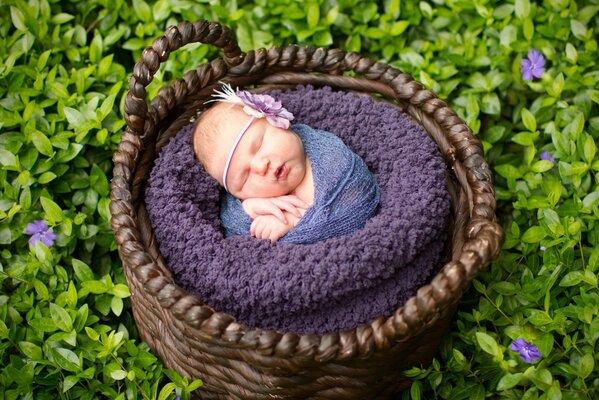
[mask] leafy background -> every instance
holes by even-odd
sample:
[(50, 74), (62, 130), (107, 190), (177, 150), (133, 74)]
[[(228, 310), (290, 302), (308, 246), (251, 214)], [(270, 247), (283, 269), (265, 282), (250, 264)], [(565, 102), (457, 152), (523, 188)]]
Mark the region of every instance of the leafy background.
[[(482, 141), (495, 176), (499, 220), (508, 235), (500, 258), (480, 275), (464, 298), (449, 334), (430, 368), (405, 371), (415, 381), (403, 398), (482, 399), (486, 397), (514, 399), (598, 399), (597, 340), (599, 336), (599, 223), (598, 159), (596, 149), (599, 132), (598, 1), (546, 0), (542, 1), (434, 0), (430, 1), (288, 0), (167, 0), (126, 2), (122, 0), (2, 0), (0, 10), (0, 399), (127, 399), (184, 398), (202, 382), (190, 382), (164, 367), (140, 339), (131, 316), (129, 294), (109, 223), (109, 184), (112, 157), (123, 127), (122, 103), (128, 76), (142, 49), (169, 26), (184, 20), (210, 19), (232, 27), (243, 50), (295, 43), (337, 47), (361, 53), (405, 70), (448, 101)], [(214, 48), (190, 45), (172, 55), (154, 79), (150, 93), (196, 65), (217, 55)], [(541, 80), (523, 81), (519, 65), (530, 49), (538, 49), (548, 61)], [(45, 219), (58, 236), (53, 246), (28, 245), (27, 223)], [(536, 345), (542, 353), (541, 360), (529, 365), (508, 349), (511, 342), (519, 336)], [(556, 162), (538, 158), (543, 151), (548, 151)]]

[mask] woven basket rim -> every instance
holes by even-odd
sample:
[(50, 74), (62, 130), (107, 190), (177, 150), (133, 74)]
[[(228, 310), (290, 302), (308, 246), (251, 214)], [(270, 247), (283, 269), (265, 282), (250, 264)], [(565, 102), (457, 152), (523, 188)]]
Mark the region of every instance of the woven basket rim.
[[(199, 21), (194, 23), (183, 23), (171, 28), (142, 54), (142, 59), (135, 66), (125, 103), (127, 126), (114, 157), (114, 176), (111, 183), (111, 222), (127, 279), (137, 279), (148, 295), (154, 296), (173, 319), (184, 325), (186, 330), (222, 346), (257, 351), (284, 357), (308, 357), (317, 361), (347, 358), (347, 343), (353, 344), (352, 356), (361, 356), (409, 338), (434, 321), (439, 310), (458, 301), (462, 293), (480, 269), (497, 256), (503, 240), (503, 232), (495, 220), (494, 191), (487, 165), (482, 155), (482, 146), (462, 120), (434, 94), (408, 75), (388, 65), (342, 50), (293, 45), (282, 48), (277, 46), (243, 53), (236, 46), (229, 31), (218, 24)], [(464, 224), (465, 242), (450, 261), (424, 286), (391, 316), (375, 318), (372, 322), (347, 331), (300, 335), (295, 333), (248, 327), (235, 321), (231, 315), (212, 309), (195, 296), (187, 294), (158, 263), (161, 257), (148, 253), (147, 234), (138, 229), (137, 199), (132, 194), (140, 183), (134, 179), (138, 164), (144, 157), (144, 142), (157, 135), (157, 126), (176, 107), (187, 102), (184, 95), (198, 88), (206, 89), (220, 81), (258, 83), (279, 83), (291, 76), (304, 81), (329, 80), (334, 89), (346, 90), (350, 86), (367, 92), (377, 88), (385, 98), (397, 102), (430, 133), (434, 129), (435, 142), (444, 141), (447, 148), (442, 152), (467, 195), (468, 215), (457, 216), (455, 223)], [(162, 88), (148, 108), (145, 88), (161, 63), (167, 59), (170, 52), (194, 41), (213, 44), (224, 50), (225, 55), (199, 66), (171, 84)], [(339, 75), (348, 70), (363, 76), (358, 78)]]

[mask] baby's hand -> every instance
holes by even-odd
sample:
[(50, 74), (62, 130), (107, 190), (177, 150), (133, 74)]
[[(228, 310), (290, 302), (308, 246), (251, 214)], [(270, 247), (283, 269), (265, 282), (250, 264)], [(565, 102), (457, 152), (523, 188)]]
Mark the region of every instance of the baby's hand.
[(298, 197), (294, 195), (286, 195), (284, 196), (265, 198), (250, 198), (243, 201), (242, 204), (244, 211), (253, 219), (262, 216), (272, 215), (278, 219), (283, 223), (288, 223), (285, 213), (286, 212), (299, 218), (304, 214), (309, 205)]
[(291, 229), (292, 225), (283, 222), (274, 215), (258, 215), (252, 222), (250, 229), (250, 234), (258, 239), (268, 239), (274, 242), (281, 238), (283, 236)]

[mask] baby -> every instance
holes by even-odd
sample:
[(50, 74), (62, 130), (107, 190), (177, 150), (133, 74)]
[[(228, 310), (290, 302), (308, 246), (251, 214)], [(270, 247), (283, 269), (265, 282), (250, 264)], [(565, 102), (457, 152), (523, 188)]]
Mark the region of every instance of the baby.
[(350, 233), (362, 227), (374, 213), (379, 201), (380, 193), (375, 179), (361, 159), (333, 134), (300, 124), (290, 126), (293, 115), (271, 96), (255, 94), (245, 91), (235, 91), (226, 84), (221, 92), (217, 92), (218, 103), (203, 113), (196, 123), (193, 136), (194, 153), (206, 170), (227, 192), (221, 203), (221, 219), (227, 236), (250, 234), (256, 238), (295, 243), (310, 243)]

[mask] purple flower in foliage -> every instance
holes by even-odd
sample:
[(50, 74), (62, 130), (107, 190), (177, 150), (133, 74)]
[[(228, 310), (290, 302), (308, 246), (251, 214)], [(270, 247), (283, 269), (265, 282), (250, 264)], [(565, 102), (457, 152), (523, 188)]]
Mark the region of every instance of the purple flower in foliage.
[(539, 158), (540, 160), (544, 160), (549, 161), (553, 163), (557, 162), (556, 161), (552, 156), (550, 152), (548, 151), (544, 151), (540, 154)]
[(543, 55), (535, 50), (533, 50), (528, 53), (527, 58), (522, 59), (521, 64), (521, 71), (523, 80), (532, 80), (535, 78), (540, 78), (545, 70), (545, 60)]
[(31, 245), (35, 245), (37, 241), (41, 241), (45, 245), (48, 247), (52, 246), (56, 238), (56, 235), (50, 227), (49, 229), (46, 221), (42, 220), (37, 220), (28, 224), (25, 233), (31, 236), (28, 241)]
[(541, 354), (537, 346), (534, 345), (527, 342), (522, 338), (518, 338), (512, 342), (510, 349), (514, 352), (518, 352), (523, 361), (530, 364), (541, 358)]

